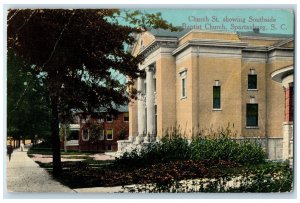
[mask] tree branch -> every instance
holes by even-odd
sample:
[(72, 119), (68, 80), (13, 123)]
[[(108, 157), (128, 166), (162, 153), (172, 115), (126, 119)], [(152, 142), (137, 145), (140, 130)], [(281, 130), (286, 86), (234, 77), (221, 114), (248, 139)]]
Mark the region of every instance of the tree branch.
[(25, 21), (17, 30), (16, 34), (20, 31), (31, 18), (35, 12), (34, 10), (31, 14)]
[(68, 21), (65, 25), (60, 33), (59, 37), (58, 37), (57, 41), (56, 41), (52, 51), (49, 57), (42, 66), (43, 67), (50, 61), (53, 55), (60, 40), (61, 39), (64, 32), (66, 28), (70, 23), (70, 22), (76, 11), (74, 11), (70, 17)]
[(6, 21), (9, 22), (19, 11), (20, 10), (15, 10), (17, 11)]

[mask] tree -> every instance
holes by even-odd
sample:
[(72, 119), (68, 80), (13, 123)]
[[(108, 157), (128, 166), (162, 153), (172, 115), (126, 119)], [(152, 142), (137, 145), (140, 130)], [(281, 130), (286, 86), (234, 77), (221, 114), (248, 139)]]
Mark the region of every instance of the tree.
[[(51, 115), (52, 119), (51, 123), (53, 158), (53, 173), (55, 176), (60, 174), (61, 170), (59, 128), (59, 122), (63, 122), (69, 118), (73, 110), (78, 110), (88, 113), (100, 108), (104, 109), (110, 113), (115, 113), (118, 106), (126, 103), (128, 99), (125, 93), (126, 86), (120, 83), (118, 79), (112, 76), (113, 72), (116, 71), (131, 78), (135, 78), (139, 75), (138, 64), (143, 60), (141, 56), (133, 56), (125, 50), (125, 47), (134, 43), (135, 39), (133, 33), (141, 33), (144, 29), (138, 28), (150, 26), (173, 29), (172, 25), (161, 19), (161, 14), (143, 14), (139, 11), (128, 11), (124, 13), (119, 10), (103, 9), (91, 9), (87, 10), (79, 9), (69, 10), (47, 9), (36, 9), (34, 10), (26, 9), (24, 10), (9, 10), (7, 18), (8, 24), (7, 32), (8, 40), (8, 49), (28, 63), (34, 65), (33, 73), (36, 75), (42, 75), (43, 82), (47, 88), (50, 100)], [(121, 25), (119, 22), (120, 16), (132, 25)]]
[(12, 53), (8, 53), (7, 74), (7, 80), (8, 78), (7, 87), (7, 121), (8, 119), (7, 125), (8, 135), (12, 137), (15, 140), (19, 140), (21, 137), (24, 138), (33, 140), (37, 137), (47, 139), (50, 133), (50, 129), (49, 125), (50, 121), (50, 115), (49, 102), (47, 97), (45, 93), (45, 88), (40, 81), (36, 76), (31, 74), (31, 67), (27, 64), (23, 62), (17, 60)]

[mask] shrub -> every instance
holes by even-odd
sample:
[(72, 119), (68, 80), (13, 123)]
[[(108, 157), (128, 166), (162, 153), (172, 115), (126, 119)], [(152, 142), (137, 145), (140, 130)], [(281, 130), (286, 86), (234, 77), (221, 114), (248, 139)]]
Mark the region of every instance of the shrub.
[(178, 160), (189, 160), (191, 156), (191, 151), (187, 139), (178, 136), (178, 137), (167, 138), (167, 137), (163, 138), (160, 143), (150, 143), (144, 148), (140, 150), (134, 149), (130, 153), (126, 152), (119, 158), (117, 158), (115, 163), (118, 165), (134, 166), (140, 166), (149, 165), (157, 163), (165, 163)]
[(285, 163), (269, 163), (271, 162), (255, 166), (254, 166), (240, 170), (234, 173), (227, 173), (224, 175), (217, 177), (204, 178), (192, 179), (181, 180), (173, 179), (166, 182), (155, 182), (148, 184), (123, 187), (124, 192), (240, 192), (288, 192), (292, 191), (293, 187), (293, 175), (292, 170), (287, 162)]
[(215, 138), (211, 139), (198, 137), (193, 139), (190, 146), (191, 150), (191, 159), (196, 160), (204, 160), (208, 159), (213, 160), (223, 160), (234, 161), (238, 163), (244, 164), (248, 164), (261, 163), (266, 159), (266, 155), (264, 151), (258, 144), (248, 141), (246, 141), (239, 143), (235, 140), (225, 137)]
[(134, 150), (130, 153), (126, 152), (121, 157), (116, 160), (116, 164), (124, 164), (132, 166), (138, 166), (159, 163), (165, 163), (180, 160), (193, 160), (197, 161), (206, 160), (218, 160), (231, 161), (242, 164), (251, 164), (262, 163), (266, 158), (266, 154), (261, 146), (253, 142), (247, 141), (243, 141), (239, 142), (235, 139), (231, 139), (231, 131), (227, 129), (216, 132), (209, 131), (214, 136), (207, 137), (200, 135), (193, 137), (191, 143), (181, 134), (177, 131), (167, 135), (158, 143), (151, 143), (141, 150)]

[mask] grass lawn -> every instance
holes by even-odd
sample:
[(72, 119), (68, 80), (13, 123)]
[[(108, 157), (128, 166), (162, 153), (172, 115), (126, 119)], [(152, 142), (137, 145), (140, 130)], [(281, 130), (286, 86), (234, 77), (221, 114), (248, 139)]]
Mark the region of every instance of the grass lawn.
[[(55, 178), (63, 184), (73, 189), (79, 188), (100, 187), (104, 187), (123, 186), (135, 184), (143, 185), (156, 183), (156, 185), (165, 186), (172, 184), (176, 181), (196, 179), (217, 179), (229, 177), (238, 177), (241, 173), (246, 177), (258, 171), (264, 171), (266, 177), (273, 176), (278, 172), (277, 168), (282, 168), (283, 163), (265, 163), (257, 165), (240, 165), (233, 162), (219, 160), (217, 161), (211, 161), (207, 160), (203, 161), (177, 161), (166, 163), (155, 164), (142, 167), (130, 167), (115, 165), (115, 161), (111, 160), (101, 161), (96, 161), (90, 158), (84, 161), (76, 162), (69, 162), (67, 161), (62, 163), (63, 171), (60, 177)], [(52, 172), (52, 163), (39, 163), (41, 167), (46, 168), (51, 175)], [(258, 181), (264, 181), (264, 175), (258, 172)], [(276, 170), (271, 169), (275, 167)]]
[[(196, 192), (193, 190), (183, 190), (187, 186), (180, 183), (183, 180), (192, 181), (192, 185), (197, 184), (197, 191), (206, 192), (287, 192), (292, 190), (293, 176), (292, 170), (287, 162), (269, 162), (262, 160), (259, 162), (250, 163), (232, 161), (214, 158), (200, 160), (196, 160), (178, 157), (173, 158), (172, 153), (169, 153), (169, 159), (164, 160), (156, 158), (155, 162), (140, 157), (133, 154), (126, 158), (118, 161), (112, 160), (95, 160), (91, 153), (72, 152), (62, 153), (64, 159), (67, 155), (71, 160), (65, 159), (62, 163), (62, 172), (60, 176), (55, 178), (61, 183), (73, 189), (78, 188), (101, 187), (107, 187), (133, 185), (138, 185), (131, 191), (144, 192)], [(46, 157), (51, 154), (50, 150), (30, 149), (28, 153), (29, 156), (40, 153)], [(51, 160), (47, 163), (37, 161), (41, 167), (46, 168), (51, 175), (52, 173), (52, 165)], [(154, 157), (162, 156), (167, 158), (166, 153), (156, 153)], [(232, 183), (233, 179), (235, 186), (229, 188), (227, 183)], [(152, 185), (147, 188), (140, 187), (142, 185)], [(176, 145), (173, 150), (178, 152), (178, 146)], [(243, 145), (247, 150), (250, 145)], [(257, 152), (252, 147), (250, 152)], [(201, 180), (194, 184), (193, 180)], [(249, 150), (244, 153), (249, 155)], [(257, 153), (253, 153), (254, 158)], [(148, 153), (143, 156), (147, 157)]]

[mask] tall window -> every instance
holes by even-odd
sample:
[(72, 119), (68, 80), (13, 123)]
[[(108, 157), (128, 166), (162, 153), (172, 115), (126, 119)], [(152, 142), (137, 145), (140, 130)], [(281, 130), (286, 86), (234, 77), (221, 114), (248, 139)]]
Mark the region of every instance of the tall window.
[(187, 71), (188, 70), (184, 70), (179, 73), (181, 80), (181, 98), (186, 98), (187, 96), (187, 90), (186, 86), (187, 88), (186, 84), (187, 80), (186, 81)]
[(257, 76), (254, 69), (250, 69), (250, 73), (248, 75), (248, 89), (250, 90), (257, 89)]
[(109, 140), (113, 140), (113, 129), (107, 129), (106, 132), (106, 139)]
[(72, 129), (70, 130), (69, 139), (67, 140), (78, 140), (79, 136), (79, 129)]
[(129, 120), (129, 114), (130, 113), (126, 112), (122, 115), (124, 115), (124, 122), (128, 122)]
[(258, 104), (256, 104), (248, 103), (246, 109), (246, 126), (251, 127), (257, 127), (258, 125)]
[(186, 78), (182, 78), (182, 90), (181, 93), (182, 91), (181, 97), (182, 95), (182, 98), (186, 97)]
[(89, 129), (86, 128), (82, 130), (82, 140), (84, 141), (88, 141), (89, 139)]
[(106, 118), (107, 123), (108, 122), (112, 122), (113, 120), (113, 119), (112, 115), (107, 115)]
[(215, 84), (213, 87), (213, 109), (220, 109), (221, 107), (221, 88), (220, 84), (218, 80), (217, 81), (216, 79)]

